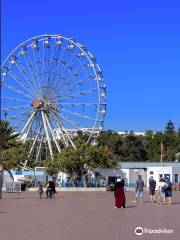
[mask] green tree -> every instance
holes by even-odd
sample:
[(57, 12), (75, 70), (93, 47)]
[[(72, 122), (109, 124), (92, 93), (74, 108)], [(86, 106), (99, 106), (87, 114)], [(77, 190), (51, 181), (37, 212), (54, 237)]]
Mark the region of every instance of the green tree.
[(115, 155), (110, 152), (106, 151), (106, 148), (102, 147), (88, 145), (84, 143), (75, 149), (71, 148), (73, 147), (68, 147), (63, 150), (62, 151), (58, 156), (57, 159), (58, 164), (58, 169), (65, 173), (69, 174), (70, 177), (74, 179), (87, 173), (87, 170), (93, 170), (97, 168), (107, 168), (111, 167), (116, 166), (117, 162)]
[(163, 133), (161, 132), (156, 132), (156, 133), (152, 135), (150, 134), (146, 136), (148, 140), (147, 153), (147, 157), (148, 161), (160, 161), (161, 147), (161, 142), (163, 142)]
[(133, 132), (132, 132), (128, 134), (123, 138), (123, 143), (121, 147), (121, 153), (119, 156), (119, 160), (122, 161), (146, 161), (147, 159), (147, 152), (145, 148), (144, 144), (142, 140), (143, 138), (140, 136), (135, 136)]
[(170, 120), (169, 120), (165, 128), (164, 136), (163, 140), (164, 150), (164, 159), (168, 161), (174, 161), (176, 156), (178, 145), (178, 135), (175, 129), (173, 122)]
[(10, 169), (15, 168), (20, 166), (20, 162), (26, 159), (27, 154), (24, 146), (19, 140), (19, 134), (15, 133), (14, 129), (11, 127), (7, 121), (0, 121), (0, 163), (3, 164), (4, 168), (4, 169), (8, 171), (11, 177), (12, 177), (12, 175), (10, 171)]
[(56, 174), (60, 171), (60, 168), (59, 163), (57, 158), (56, 156), (52, 162), (52, 159), (51, 158), (45, 159), (47, 160), (42, 161), (39, 163), (37, 163), (37, 166), (41, 166), (46, 167), (46, 170), (48, 174), (52, 176)]

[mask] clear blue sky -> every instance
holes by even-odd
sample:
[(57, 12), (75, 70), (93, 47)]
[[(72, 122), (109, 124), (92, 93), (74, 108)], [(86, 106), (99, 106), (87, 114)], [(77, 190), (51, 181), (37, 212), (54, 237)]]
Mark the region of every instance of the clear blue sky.
[(41, 0), (2, 0), (2, 58), (4, 59), (10, 51), (23, 41), (33, 36), (46, 33), (60, 33), (67, 37), (74, 37), (79, 42), (87, 46), (91, 53), (96, 57), (99, 64), (104, 73), (107, 87), (107, 94), (108, 110), (105, 122), (105, 129), (144, 131), (148, 129), (157, 130), (163, 130), (168, 120), (172, 120), (177, 128), (180, 126), (180, 2), (177, 0), (166, 1), (156, 0), (128, 0), (124, 1), (120, 0), (110, 0), (112, 1), (99, 0), (83, 1), (85, 0), (67, 1), (53, 0), (49, 1)]

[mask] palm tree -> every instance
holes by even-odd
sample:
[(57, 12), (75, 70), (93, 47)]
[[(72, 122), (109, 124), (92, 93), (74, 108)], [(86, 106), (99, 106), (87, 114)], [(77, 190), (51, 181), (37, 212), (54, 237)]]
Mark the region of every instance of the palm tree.
[(0, 148), (1, 150), (5, 149), (9, 149), (10, 147), (18, 145), (17, 144), (17, 139), (20, 134), (16, 133), (15, 132), (15, 131), (10, 125), (7, 121), (2, 120), (1, 122), (0, 120)]
[[(20, 145), (17, 141), (20, 134), (15, 132), (14, 128), (12, 128), (8, 122), (3, 120), (1, 121), (0, 122), (0, 161), (3, 165), (4, 166), (4, 170), (8, 171), (11, 178), (13, 179), (13, 176), (9, 168), (8, 167), (9, 163), (8, 158), (8, 154), (10, 150), (11, 149), (18, 148)], [(3, 159), (4, 161), (3, 155), (5, 154), (7, 158), (7, 159), (4, 163)]]

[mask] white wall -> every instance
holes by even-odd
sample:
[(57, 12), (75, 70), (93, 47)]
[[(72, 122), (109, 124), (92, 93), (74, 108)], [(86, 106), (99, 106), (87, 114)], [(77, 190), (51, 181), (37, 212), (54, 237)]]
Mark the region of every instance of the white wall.
[(178, 183), (180, 183), (180, 168), (173, 168), (172, 171), (172, 182), (175, 182), (175, 174), (178, 174)]
[(142, 169), (129, 169), (129, 183), (135, 184), (138, 178), (138, 175), (141, 175), (145, 185), (146, 185), (146, 181), (147, 179), (146, 174), (146, 170)]

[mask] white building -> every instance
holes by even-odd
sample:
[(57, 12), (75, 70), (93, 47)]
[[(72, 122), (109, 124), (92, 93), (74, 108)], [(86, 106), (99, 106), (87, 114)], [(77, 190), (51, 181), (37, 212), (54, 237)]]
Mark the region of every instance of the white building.
[(141, 175), (146, 187), (149, 187), (149, 180), (152, 175), (158, 185), (159, 184), (159, 180), (162, 176), (162, 178), (168, 177), (173, 184), (179, 185), (180, 183), (180, 163), (178, 162), (168, 162), (164, 163), (156, 162), (123, 162), (119, 164), (119, 168), (117, 169), (98, 169), (98, 170), (101, 174), (107, 178), (115, 178), (119, 177), (124, 178), (124, 179), (126, 183), (129, 188), (134, 188), (139, 174), (140, 175)]

